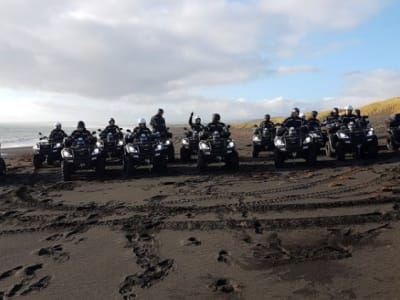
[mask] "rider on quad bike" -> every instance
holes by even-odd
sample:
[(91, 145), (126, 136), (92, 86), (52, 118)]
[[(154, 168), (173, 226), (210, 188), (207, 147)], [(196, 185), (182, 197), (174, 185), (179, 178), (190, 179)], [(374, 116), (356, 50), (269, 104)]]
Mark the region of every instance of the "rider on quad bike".
[(129, 136), (127, 140), (127, 142), (131, 142), (134, 139), (142, 135), (143, 134), (148, 135), (152, 135), (152, 133), (150, 129), (146, 126), (146, 122), (145, 118), (141, 118), (139, 119), (138, 120), (138, 126), (134, 128), (132, 133)]
[(107, 135), (111, 133), (112, 135), (118, 139), (120, 139), (124, 136), (123, 135), (120, 130), (120, 127), (115, 124), (115, 119), (110, 117), (109, 124), (100, 134), (100, 138), (103, 139), (104, 139), (108, 136)]
[(71, 133), (70, 138), (72, 139), (76, 139), (81, 137), (85, 139), (89, 139), (89, 140), (93, 141), (94, 138), (92, 134), (89, 130), (87, 130), (84, 122), (83, 121), (79, 121), (77, 125), (77, 128)]
[(351, 122), (355, 122), (356, 120), (356, 115), (353, 114), (353, 107), (350, 105), (349, 105), (345, 107), (345, 114), (342, 116), (341, 116), (339, 120), (340, 120), (341, 124), (346, 126)]
[(190, 117), (188, 122), (192, 130), (192, 131), (201, 132), (205, 129), (205, 127), (201, 122), (201, 118), (198, 116), (197, 116), (194, 118), (195, 120), (193, 124), (193, 117), (194, 113), (192, 112), (191, 111)]
[(161, 138), (163, 142), (168, 156), (168, 160), (172, 162), (173, 161), (175, 160), (175, 152), (174, 145), (171, 139), (172, 139), (172, 133), (170, 132), (168, 127), (166, 127), (166, 122), (164, 116), (163, 118), (164, 110), (160, 108), (157, 113), (157, 114), (152, 117), (151, 120), (150, 124), (152, 128), (153, 132)]
[(212, 122), (208, 123), (208, 124), (205, 129), (205, 137), (215, 132), (217, 132), (224, 138), (228, 138), (230, 137), (230, 133), (225, 123), (220, 122), (221, 116), (220, 118), (220, 114), (216, 113), (214, 113), (212, 117)]
[(253, 137), (253, 147), (252, 156), (253, 158), (258, 157), (259, 152), (264, 151), (268, 151), (273, 150), (274, 146), (273, 142), (275, 135), (275, 127), (274, 123), (270, 119), (270, 115), (266, 114), (263, 120), (257, 128), (256, 124)]
[(265, 129), (272, 129), (274, 128), (274, 124), (271, 120), (271, 116), (269, 114), (265, 114), (264, 119), (260, 124), (258, 128), (259, 131), (263, 131)]
[(201, 119), (198, 115), (194, 118), (195, 120), (193, 124), (193, 113), (192, 111), (188, 122), (190, 126), (191, 130), (187, 130), (187, 128), (184, 128), (185, 132), (184, 131), (185, 137), (181, 141), (180, 157), (182, 162), (190, 162), (192, 155), (197, 155), (199, 142), (203, 135), (204, 134), (205, 126), (201, 124)]
[(62, 143), (65, 137), (66, 138), (68, 136), (62, 128), (62, 124), (59, 122), (58, 121), (55, 125), (55, 129), (52, 130), (49, 136), (49, 140), (55, 143)]

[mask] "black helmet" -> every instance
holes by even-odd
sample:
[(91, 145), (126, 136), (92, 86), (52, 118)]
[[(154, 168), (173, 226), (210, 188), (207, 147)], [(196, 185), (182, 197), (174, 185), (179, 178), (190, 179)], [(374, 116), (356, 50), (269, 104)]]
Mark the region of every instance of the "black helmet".
[(338, 111), (340, 110), (336, 107), (334, 107), (332, 111), (336, 113), (340, 112)]
[(114, 118), (110, 118), (109, 123), (109, 125), (115, 125), (115, 119)]
[(267, 120), (268, 120), (272, 117), (268, 114), (265, 114), (264, 118)]
[(361, 115), (361, 113), (360, 109), (355, 109), (355, 113), (358, 115)]
[(164, 112), (165, 111), (161, 108), (158, 109), (158, 114), (163, 114)]
[(79, 121), (77, 125), (78, 130), (80, 128), (81, 129), (85, 129), (85, 123), (83, 121)]
[(220, 114), (216, 113), (214, 113), (212, 117), (213, 122), (219, 122), (220, 120)]
[(311, 113), (313, 117), (317, 117), (318, 113), (318, 112), (314, 110), (315, 111), (311, 111), (313, 112)]
[(293, 113), (294, 112), (300, 113), (300, 109), (296, 107), (294, 107), (293, 109)]

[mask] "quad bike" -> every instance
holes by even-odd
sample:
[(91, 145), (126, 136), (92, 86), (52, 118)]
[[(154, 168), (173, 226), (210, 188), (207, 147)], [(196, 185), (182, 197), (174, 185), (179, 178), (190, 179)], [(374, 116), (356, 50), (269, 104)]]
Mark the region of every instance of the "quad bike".
[(392, 120), (390, 120), (390, 119), (386, 121), (387, 129), (387, 139), (386, 137), (387, 142), (387, 146), (388, 150), (393, 151), (397, 151), (400, 147), (400, 122), (397, 121), (400, 120), (400, 114), (396, 114)]
[(36, 169), (40, 168), (47, 159), (47, 165), (53, 165), (55, 161), (61, 161), (61, 152), (63, 148), (63, 144), (62, 141), (55, 141), (49, 140), (48, 136), (44, 136), (39, 131), (39, 140), (33, 147), (33, 164)]
[(329, 136), (326, 147), (327, 151), (327, 156), (335, 157), (339, 160), (345, 160), (346, 154), (350, 154), (358, 158), (362, 158), (366, 156), (371, 158), (375, 158), (378, 153), (378, 140), (374, 130), (372, 127), (365, 128), (358, 126), (355, 122), (350, 122), (347, 126), (343, 125), (339, 126), (337, 130)]
[(239, 170), (239, 156), (236, 147), (235, 143), (232, 139), (224, 137), (227, 134), (222, 134), (215, 130), (207, 139), (199, 141), (199, 147), (197, 163), (197, 168), (201, 171), (206, 169), (208, 164), (213, 163), (224, 162), (226, 167), (231, 170)]
[(200, 136), (202, 136), (202, 132), (196, 131), (188, 131), (187, 128), (184, 128), (185, 132), (185, 138), (183, 138), (181, 142), (180, 157), (181, 161), (185, 162), (189, 162), (191, 160), (192, 156), (196, 156), (198, 153), (199, 148)]
[(1, 155), (1, 143), (0, 146), (0, 177), (1, 177), (5, 176), (7, 171), (6, 164), (4, 160)]
[(96, 141), (91, 137), (89, 138), (79, 137), (75, 139), (67, 139), (65, 142), (65, 148), (62, 150), (61, 155), (62, 156), (61, 167), (62, 178), (66, 181), (71, 180), (71, 175), (77, 171), (82, 170), (94, 170), (97, 177), (103, 177), (105, 170), (105, 157), (102, 151), (102, 149), (96, 146)]
[(152, 170), (161, 171), (166, 171), (168, 163), (168, 159), (163, 140), (160, 140), (157, 136), (145, 134), (141, 134), (140, 136), (127, 143), (124, 148), (124, 153), (123, 162), (124, 170), (127, 175), (132, 175), (138, 167), (145, 166), (149, 166)]
[(168, 161), (171, 162), (175, 161), (175, 150), (174, 145), (172, 139), (172, 134), (169, 130), (167, 127), (165, 132), (154, 132), (154, 135), (156, 139), (160, 140), (163, 144), (163, 149), (167, 155)]
[(292, 127), (288, 129), (284, 128), (279, 128), (277, 135), (274, 140), (275, 148), (274, 155), (274, 159), (275, 167), (282, 167), (286, 159), (291, 159), (302, 158), (306, 160), (306, 161), (309, 166), (313, 166), (316, 165), (319, 146), (318, 141), (314, 138), (312, 133), (308, 133), (304, 128), (300, 128), (296, 129)]
[(106, 159), (106, 164), (123, 164), (124, 146), (125, 144), (121, 133), (112, 133), (110, 132), (105, 134), (100, 134), (100, 137), (96, 143), (96, 146), (101, 149)]
[(274, 144), (275, 128), (262, 128), (255, 126), (254, 134), (252, 139), (253, 145), (252, 157), (254, 158), (258, 157), (259, 153), (263, 151), (273, 151), (274, 149)]

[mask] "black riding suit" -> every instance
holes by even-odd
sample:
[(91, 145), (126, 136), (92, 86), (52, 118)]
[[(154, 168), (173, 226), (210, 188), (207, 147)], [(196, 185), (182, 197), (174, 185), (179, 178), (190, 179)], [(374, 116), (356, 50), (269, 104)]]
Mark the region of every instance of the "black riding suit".
[(49, 140), (56, 143), (60, 143), (63, 142), (64, 138), (66, 138), (68, 135), (61, 129), (55, 129), (51, 131), (49, 138)]

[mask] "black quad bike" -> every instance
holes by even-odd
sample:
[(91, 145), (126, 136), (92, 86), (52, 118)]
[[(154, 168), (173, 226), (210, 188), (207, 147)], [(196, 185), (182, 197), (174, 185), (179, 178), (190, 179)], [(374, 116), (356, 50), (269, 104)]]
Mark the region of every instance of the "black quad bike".
[(255, 127), (252, 142), (253, 142), (253, 146), (252, 157), (254, 158), (258, 157), (259, 153), (263, 151), (272, 151), (274, 150), (274, 146), (275, 128), (263, 128), (257, 127), (255, 124)]
[(36, 169), (41, 167), (44, 162), (47, 161), (47, 165), (53, 165), (55, 161), (61, 161), (61, 152), (64, 146), (62, 141), (55, 141), (49, 140), (47, 136), (43, 136), (39, 131), (39, 141), (33, 147), (33, 164)]
[(71, 180), (71, 175), (77, 171), (82, 170), (95, 170), (96, 175), (99, 179), (104, 175), (105, 171), (105, 157), (103, 153), (101, 148), (97, 147), (95, 138), (89, 138), (79, 137), (75, 139), (67, 139), (65, 142), (65, 147), (61, 153), (62, 158), (61, 165), (61, 171), (63, 180), (67, 181)]
[(325, 149), (327, 138), (326, 134), (321, 130), (321, 127), (315, 127), (311, 128), (308, 128), (308, 131), (309, 135), (317, 145), (318, 152), (322, 151)]
[(217, 131), (211, 134), (208, 138), (199, 142), (199, 148), (197, 162), (197, 168), (201, 171), (205, 170), (208, 164), (213, 163), (217, 163), (221, 162), (225, 163), (226, 168), (235, 171), (239, 169), (239, 156), (234, 142), (232, 139), (224, 137)]
[(392, 126), (394, 125), (389, 123), (388, 125), (387, 134), (388, 134), (386, 139), (387, 141), (387, 146), (388, 150), (393, 151), (397, 151), (400, 147), (400, 125), (398, 126)]
[(102, 135), (100, 133), (100, 137), (96, 143), (96, 146), (101, 149), (106, 159), (106, 164), (123, 164), (124, 147), (125, 143), (123, 137), (121, 133), (114, 133), (109, 132), (109, 133)]
[(185, 162), (189, 162), (191, 160), (192, 156), (196, 156), (198, 154), (200, 138), (202, 136), (203, 132), (195, 131), (188, 131), (187, 128), (184, 128), (185, 132), (185, 136), (182, 140), (181, 142), (180, 157), (181, 161)]
[(315, 140), (311, 133), (310, 133), (304, 128), (300, 128), (296, 129), (292, 127), (287, 129), (285, 128), (279, 128), (277, 131), (277, 135), (274, 140), (275, 149), (274, 152), (274, 159), (275, 167), (279, 168), (283, 166), (285, 160), (290, 159), (302, 158), (306, 160), (306, 161), (309, 166), (313, 166), (316, 165), (319, 146), (317, 140)]
[(124, 148), (124, 156), (123, 160), (124, 172), (128, 175), (132, 175), (138, 167), (147, 166), (153, 170), (162, 172), (167, 170), (168, 160), (167, 153), (165, 150), (165, 146), (164, 142), (154, 135), (143, 134), (138, 137), (127, 143)]
[(174, 145), (172, 139), (172, 134), (169, 130), (167, 127), (165, 132), (154, 132), (154, 135), (156, 139), (162, 142), (164, 147), (163, 148), (168, 157), (168, 161), (171, 162), (175, 161), (175, 150)]
[(5, 161), (4, 160), (1, 155), (1, 143), (0, 145), (0, 178), (6, 175), (7, 170)]
[(343, 125), (338, 126), (337, 131), (329, 135), (326, 147), (326, 154), (331, 157), (335, 157), (339, 160), (345, 160), (346, 154), (351, 154), (357, 158), (365, 158), (363, 157), (375, 158), (378, 153), (378, 140), (374, 130), (372, 127), (365, 128), (358, 126), (355, 122), (350, 122), (347, 126)]

